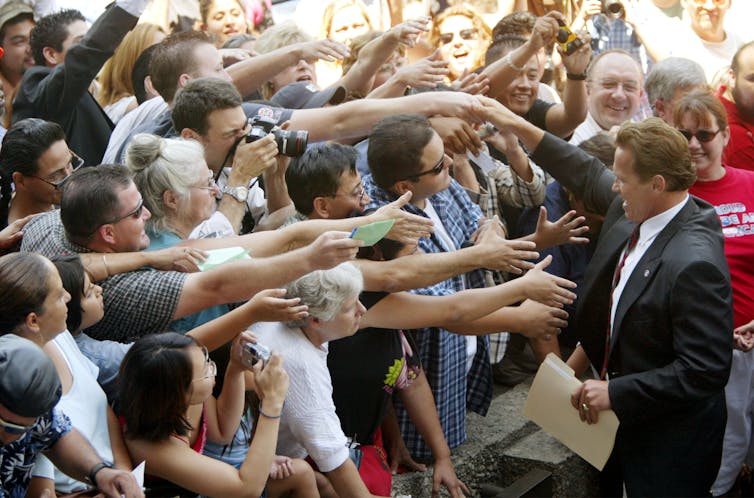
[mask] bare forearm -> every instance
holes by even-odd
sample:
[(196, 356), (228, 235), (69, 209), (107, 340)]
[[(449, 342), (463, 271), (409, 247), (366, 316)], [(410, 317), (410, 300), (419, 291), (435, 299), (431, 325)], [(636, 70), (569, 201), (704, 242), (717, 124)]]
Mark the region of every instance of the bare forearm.
[[(255, 432), (246, 457), (239, 471), (241, 478), (248, 490), (258, 490), (253, 494), (260, 496), (267, 482), (268, 474), (274, 458), (277, 442), (280, 418), (270, 418), (260, 415), (255, 425)], [(263, 404), (264, 412), (273, 415), (279, 414), (282, 409), (282, 401), (274, 407), (272, 402)]]
[(151, 259), (149, 253), (141, 251), (140, 252), (120, 253), (84, 253), (80, 254), (83, 265), (94, 281), (98, 282), (103, 280), (109, 276), (134, 270), (150, 265)]
[(102, 460), (91, 445), (76, 429), (73, 429), (62, 437), (46, 452), (46, 456), (50, 459), (57, 468), (67, 475), (79, 481), (86, 481), (89, 473), (92, 468)]
[(217, 419), (217, 437), (213, 442), (221, 444), (230, 444), (239, 426), (244, 407), (244, 399), (245, 383), (243, 369), (235, 363), (231, 361), (228, 366), (224, 379), (222, 391), (216, 403)]
[(546, 119), (548, 131), (562, 138), (569, 136), (586, 118), (587, 112), (587, 102), (586, 81), (567, 79), (563, 95), (563, 104), (557, 104), (550, 109), (547, 114)]
[(284, 175), (274, 172), (268, 173), (269, 169), (263, 174), (264, 178), (266, 201), (266, 209), (267, 213), (272, 213), (293, 204), (288, 192), (287, 186)]
[(300, 56), (299, 51), (295, 50), (291, 50), (291, 47), (285, 47), (265, 54), (261, 54), (244, 60), (231, 65), (226, 69), (233, 83), (239, 91), (240, 95), (247, 95), (251, 93), (287, 67), (297, 63)]
[(504, 57), (487, 66), (482, 73), (489, 78), (489, 88), (487, 95), (492, 98), (495, 98), (501, 94), (516, 77), (520, 72), (513, 67), (524, 67), (531, 57), (536, 54), (536, 49), (527, 43), (519, 47), (509, 53), (509, 58)]
[(107, 422), (109, 435), (113, 456), (113, 463), (115, 467), (124, 470), (131, 471), (133, 467), (128, 451), (123, 440), (122, 431), (116, 416), (112, 409), (108, 405), (107, 412)]
[(369, 85), (373, 76), (384, 62), (387, 61), (398, 46), (398, 39), (393, 36), (389, 36), (387, 32), (370, 42), (359, 52), (359, 56), (356, 62), (350, 69), (337, 83), (343, 86), (349, 91), (365, 93), (369, 90)]
[(399, 391), (403, 403), (412, 421), (427, 444), (430, 448), (435, 459), (448, 457), (450, 453), (438, 416), (433, 396), (425, 375), (422, 369), (415, 380), (405, 389)]

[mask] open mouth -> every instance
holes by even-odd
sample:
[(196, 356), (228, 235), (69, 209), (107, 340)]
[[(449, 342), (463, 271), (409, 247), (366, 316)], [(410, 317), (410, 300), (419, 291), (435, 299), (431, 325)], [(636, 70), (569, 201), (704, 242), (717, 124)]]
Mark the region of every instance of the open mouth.
[(296, 80), (296, 82), (313, 82), (313, 81), (312, 77), (308, 74), (307, 74), (299, 76)]
[(465, 50), (461, 49), (463, 50), (457, 50), (452, 53), (452, 56), (456, 59), (464, 59), (468, 57), (469, 55), (469, 50)]

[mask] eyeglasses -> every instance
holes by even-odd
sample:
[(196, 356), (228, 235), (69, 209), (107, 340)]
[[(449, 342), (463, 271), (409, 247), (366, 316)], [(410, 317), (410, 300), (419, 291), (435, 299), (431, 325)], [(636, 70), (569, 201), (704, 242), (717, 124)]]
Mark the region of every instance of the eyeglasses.
[(102, 225), (109, 224), (115, 224), (127, 218), (132, 217), (136, 219), (140, 218), (143, 210), (144, 204), (143, 198), (141, 198), (139, 202), (135, 208), (131, 211), (123, 215), (105, 223)]
[(64, 178), (56, 182), (34, 175), (29, 175), (50, 185), (54, 188), (58, 190), (62, 189), (63, 185), (70, 179), (72, 174), (84, 165), (84, 160), (71, 151), (70, 150), (71, 157), (68, 164), (71, 168), (71, 173), (67, 174)]
[(4, 419), (0, 418), (0, 427), (7, 433), (13, 435), (22, 435), (26, 433), (32, 429), (37, 422), (37, 421), (28, 426), (24, 425), (17, 424), (5, 421)]
[(706, 143), (712, 141), (717, 135), (722, 130), (713, 131), (704, 129), (700, 129), (695, 132), (690, 131), (685, 129), (678, 129), (679, 132), (690, 142), (692, 138), (696, 137), (700, 143)]
[(192, 380), (203, 380), (215, 377), (217, 373), (216, 363), (212, 360), (209, 357), (208, 351), (202, 347), (203, 353), (204, 351), (205, 361), (204, 374), (202, 377), (198, 377)]
[(355, 193), (343, 194), (336, 193), (331, 196), (334, 197), (343, 196), (346, 197), (357, 198), (359, 203), (361, 203), (366, 193), (365, 190), (363, 183), (362, 183), (358, 192)]
[[(473, 40), (477, 38), (478, 31), (474, 28), (470, 28), (468, 29), (460, 30), (458, 33), (461, 39), (466, 40)], [(441, 33), (439, 37), (440, 41), (443, 45), (451, 43), (455, 37), (455, 33), (451, 32), (446, 33)]]
[(208, 180), (206, 185), (194, 185), (189, 188), (195, 188), (203, 190), (207, 190), (211, 191), (217, 189), (218, 189), (218, 185), (216, 183), (214, 179), (215, 178), (211, 176)]
[(441, 158), (436, 165), (435, 165), (430, 169), (426, 171), (421, 172), (411, 176), (407, 179), (414, 181), (417, 181), (420, 177), (431, 174), (435, 175), (439, 175), (443, 171), (445, 163), (445, 156), (444, 152)]

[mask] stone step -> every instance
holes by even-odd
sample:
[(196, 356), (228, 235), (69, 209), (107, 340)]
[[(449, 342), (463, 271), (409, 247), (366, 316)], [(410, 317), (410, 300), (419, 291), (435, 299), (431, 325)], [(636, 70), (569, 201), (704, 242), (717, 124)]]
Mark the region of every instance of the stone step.
[[(470, 412), (467, 416), (467, 441), (453, 452), (452, 458), (458, 475), (477, 497), (481, 484), (493, 484), (503, 488), (509, 486), (533, 469), (541, 469), (551, 473), (553, 496), (595, 496), (597, 471), (587, 463), (523, 416), (522, 411), (531, 384), (530, 380), (495, 396), (486, 418)], [(431, 497), (431, 469), (423, 473), (411, 473), (394, 476), (393, 495), (410, 495), (414, 498)]]

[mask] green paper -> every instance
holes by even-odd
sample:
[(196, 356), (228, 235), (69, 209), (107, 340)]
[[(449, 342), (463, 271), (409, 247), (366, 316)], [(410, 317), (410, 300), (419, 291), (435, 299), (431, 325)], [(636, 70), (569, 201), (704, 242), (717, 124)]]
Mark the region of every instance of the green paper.
[(250, 249), (245, 249), (241, 247), (231, 247), (206, 251), (208, 255), (207, 259), (198, 265), (199, 269), (202, 271), (207, 271), (231, 261), (246, 259), (252, 259), (249, 255)]
[(351, 238), (352, 238), (364, 241), (364, 246), (372, 246), (384, 237), (390, 230), (396, 221), (393, 219), (376, 222), (355, 228), (351, 234)]

